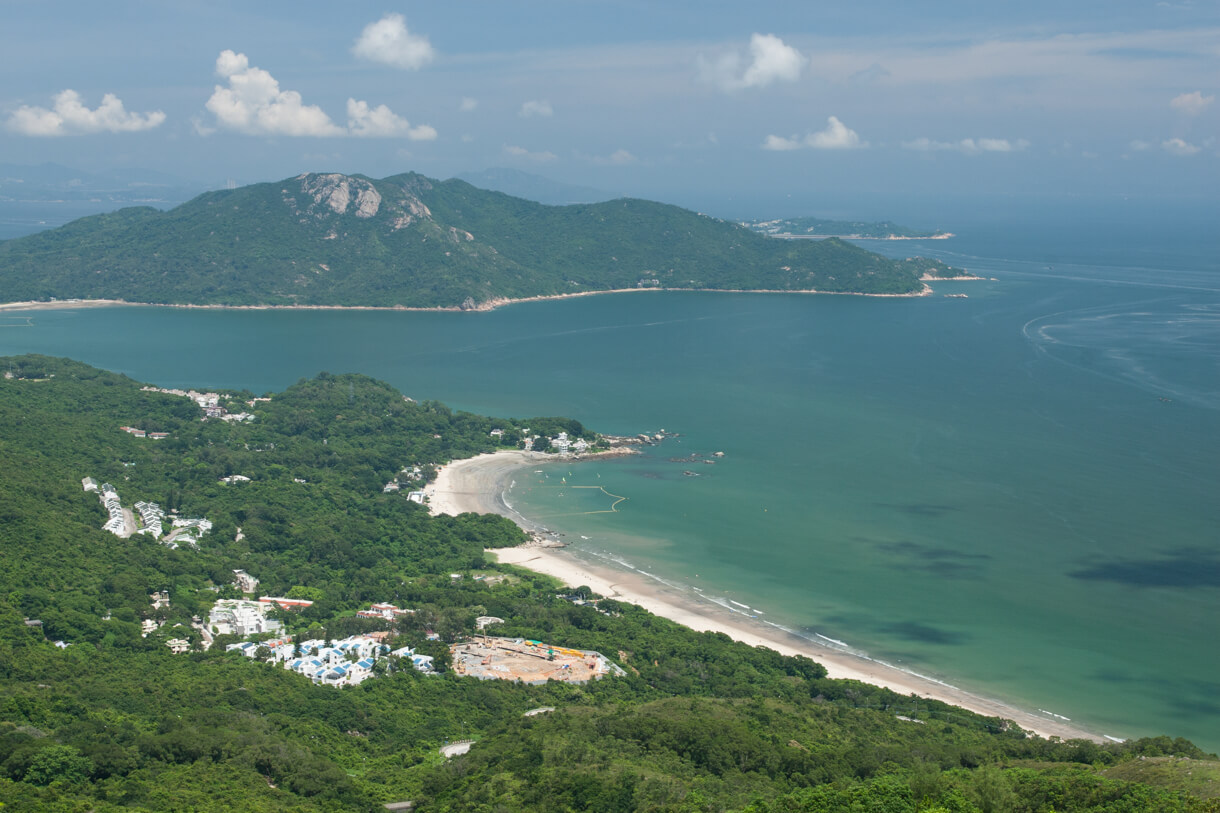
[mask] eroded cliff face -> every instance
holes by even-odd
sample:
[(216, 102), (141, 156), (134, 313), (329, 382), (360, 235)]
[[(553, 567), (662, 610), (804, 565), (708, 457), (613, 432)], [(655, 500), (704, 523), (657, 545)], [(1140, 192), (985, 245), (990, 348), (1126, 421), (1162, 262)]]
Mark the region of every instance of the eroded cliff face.
[(294, 179), (300, 182), (300, 196), (306, 200), (303, 208), (298, 202), (298, 197), (287, 189), (283, 190), (285, 201), (298, 213), (316, 216), (324, 213), (328, 209), (335, 214), (344, 215), (350, 210), (355, 217), (367, 219), (377, 215), (382, 203), (382, 196), (373, 184), (366, 180), (338, 174), (304, 174)]
[[(363, 219), (370, 219), (380, 215), (392, 231), (398, 231), (425, 220), (432, 220), (432, 211), (419, 199), (417, 192), (432, 188), (425, 180), (404, 183), (385, 195), (371, 182), (365, 179), (334, 173), (322, 174), (302, 174), (292, 180), (300, 184), (298, 188), (288, 187), (281, 189), (284, 202), (302, 222), (330, 220), (335, 216), (352, 216)], [(460, 235), (469, 241), (474, 237), (464, 232)]]

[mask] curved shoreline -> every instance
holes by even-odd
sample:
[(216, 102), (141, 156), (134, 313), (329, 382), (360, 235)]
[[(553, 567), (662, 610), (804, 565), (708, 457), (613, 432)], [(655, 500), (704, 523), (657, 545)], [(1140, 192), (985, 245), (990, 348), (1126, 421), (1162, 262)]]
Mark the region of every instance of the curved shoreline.
[(24, 301), (0, 303), (0, 311), (59, 310), (106, 307), (155, 307), (212, 310), (339, 310), (405, 312), (489, 312), (498, 308), (521, 303), (560, 300), (600, 295), (663, 291), (668, 292), (728, 293), (745, 294), (787, 294), (857, 296), (879, 298), (917, 298), (930, 296), (933, 290), (921, 279), (921, 290), (912, 292), (891, 294), (843, 291), (756, 289), (667, 288), (660, 287), (601, 290), (517, 298), (496, 297), (471, 308), (456, 306), (419, 307), (415, 306), (331, 305), (247, 305), (191, 304), (135, 302), (118, 299), (69, 299), (50, 301)]
[(763, 646), (786, 655), (805, 655), (825, 665), (831, 678), (857, 680), (885, 687), (904, 695), (914, 695), (939, 700), (987, 716), (1012, 720), (1024, 729), (1044, 737), (1083, 738), (1103, 743), (1105, 737), (1074, 725), (1025, 710), (831, 646), (824, 646), (772, 624), (759, 622), (708, 600), (700, 601), (654, 577), (603, 562), (590, 562), (563, 548), (553, 535), (548, 542), (544, 529), (516, 512), (502, 497), (516, 470), (557, 460), (555, 456), (523, 451), (503, 451), (449, 463), (441, 468), (434, 483), (425, 488), (433, 514), (494, 513), (505, 516), (535, 536), (535, 541), (521, 546), (487, 551), (502, 563), (520, 566), (555, 578), (570, 586), (586, 585), (599, 594), (636, 605), (697, 631), (718, 631), (751, 646)]

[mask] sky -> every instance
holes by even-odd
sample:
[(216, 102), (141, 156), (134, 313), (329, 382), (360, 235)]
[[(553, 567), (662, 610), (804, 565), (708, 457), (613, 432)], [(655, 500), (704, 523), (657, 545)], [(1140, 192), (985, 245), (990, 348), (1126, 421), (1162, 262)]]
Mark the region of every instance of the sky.
[(509, 166), (572, 184), (674, 203), (724, 216), (849, 215), (854, 217), (929, 216), (978, 200), (1171, 201), (1214, 205), (1220, 198), (1220, 8), (1219, 0), (1033, 0), (987, 3), (860, 0), (850, 3), (597, 0), (455, 0), (446, 3), (115, 0), (107, 3), (0, 1), (0, 162), (20, 164), (58, 163), (84, 171), (157, 170), (211, 187), (280, 179), (308, 171), (337, 171), (383, 177), (411, 170), (436, 178)]

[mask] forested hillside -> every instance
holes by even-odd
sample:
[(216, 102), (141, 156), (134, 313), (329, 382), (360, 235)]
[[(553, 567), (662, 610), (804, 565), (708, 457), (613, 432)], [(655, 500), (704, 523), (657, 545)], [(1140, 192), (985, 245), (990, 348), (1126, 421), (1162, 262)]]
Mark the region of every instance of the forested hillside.
[(163, 304), (479, 307), (501, 300), (619, 289), (652, 288), (910, 293), (920, 290), (920, 274), (947, 275), (947, 267), (935, 260), (891, 260), (839, 240), (787, 241), (766, 238), (747, 228), (665, 204), (629, 199), (586, 205), (548, 206), (477, 188), (459, 180), (439, 182), (411, 173), (376, 181), (360, 176), (313, 174), (204, 195), (166, 212), (144, 207), (84, 218), (63, 227), (0, 243), (0, 285), (5, 301), (99, 298)]
[[(522, 542), (522, 531), (498, 516), (432, 517), (402, 492), (382, 492), (387, 479), (497, 446), (490, 432), (544, 424), (592, 434), (567, 419), (504, 420), (453, 412), (439, 403), (408, 401), (389, 386), (362, 376), (321, 374), (277, 394), (221, 393), (221, 403), (254, 414), (253, 420), (206, 419), (195, 401), (68, 360), (29, 356), (0, 360), (9, 377), (0, 378), (0, 803), (15, 811), (223, 810), (372, 811), (408, 799), (423, 811), (1217, 811), (1214, 788), (1189, 778), (1216, 769), (1191, 743), (1166, 737), (1121, 744), (1033, 739), (1007, 722), (854, 682), (829, 680), (820, 665), (684, 628), (627, 604), (574, 605), (549, 579), (487, 562), (483, 549)], [(441, 675), (398, 669), (352, 687), (336, 688), (223, 648), (234, 637), (221, 634), (207, 651), (192, 620), (219, 598), (235, 598), (235, 569), (257, 576), (263, 594), (309, 598), (313, 606), (279, 616), (297, 640), (384, 630), (393, 646), (411, 646), (436, 658)], [(504, 619), (497, 633), (606, 653), (627, 674), (584, 685), (483, 682), (446, 670), (448, 644), (472, 635), (479, 615)], [(172, 549), (149, 535), (122, 538), (100, 528), (107, 514), (82, 477), (108, 481), (127, 502), (154, 500), (182, 516), (207, 517), (214, 525), (193, 545)], [(355, 616), (373, 601), (416, 610), (394, 622)], [(436, 749), (457, 738), (476, 740), (468, 754), (447, 760)], [(166, 641), (187, 639), (190, 651), (173, 655)], [(168, 593), (169, 607), (149, 605), (156, 591)]]

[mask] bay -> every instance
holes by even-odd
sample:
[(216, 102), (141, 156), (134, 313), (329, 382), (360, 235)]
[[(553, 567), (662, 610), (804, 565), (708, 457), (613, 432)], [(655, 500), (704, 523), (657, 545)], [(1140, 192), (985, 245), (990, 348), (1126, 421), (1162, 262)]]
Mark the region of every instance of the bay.
[(484, 314), (350, 311), (235, 311), (131, 307), (0, 314), (0, 354), (35, 352), (69, 356), (163, 386), (205, 386), (276, 390), (320, 371), (365, 373), (388, 381), (412, 397), (441, 399), (458, 408), (506, 416), (571, 415), (604, 432), (679, 432), (638, 459), (551, 466), (519, 479), (509, 497), (520, 511), (562, 533), (582, 555), (627, 564), (766, 620), (980, 693), (1056, 714), (1117, 738), (1167, 733), (1220, 749), (1220, 701), (1216, 700), (1220, 631), (1220, 290), (1210, 246), (1113, 233), (1005, 243), (1010, 228), (981, 226), (944, 243), (866, 245), (896, 255), (931, 254), (996, 280), (936, 284), (936, 296), (920, 299), (656, 292), (521, 304)]

